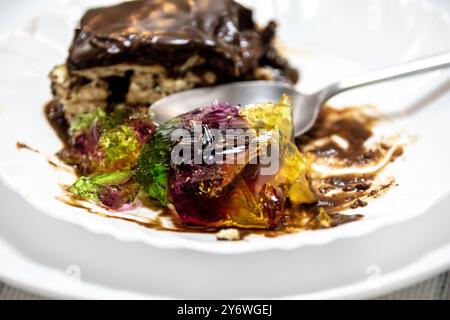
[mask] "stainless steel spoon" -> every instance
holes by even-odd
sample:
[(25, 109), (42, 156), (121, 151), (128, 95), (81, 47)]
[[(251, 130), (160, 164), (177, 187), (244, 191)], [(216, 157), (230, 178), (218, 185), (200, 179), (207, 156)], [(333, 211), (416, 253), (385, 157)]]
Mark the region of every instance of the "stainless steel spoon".
[(162, 123), (176, 116), (190, 111), (198, 107), (210, 105), (215, 100), (244, 105), (270, 101), (276, 102), (285, 93), (291, 96), (293, 100), (293, 108), (294, 130), (295, 136), (299, 136), (311, 128), (316, 121), (321, 108), (328, 99), (342, 92), (368, 85), (406, 77), (440, 69), (450, 67), (450, 51), (421, 59), (377, 70), (336, 82), (327, 86), (313, 94), (308, 95), (300, 93), (292, 86), (281, 82), (263, 81), (256, 81), (240, 82), (217, 86), (190, 90), (168, 96), (154, 103), (151, 107), (156, 124)]

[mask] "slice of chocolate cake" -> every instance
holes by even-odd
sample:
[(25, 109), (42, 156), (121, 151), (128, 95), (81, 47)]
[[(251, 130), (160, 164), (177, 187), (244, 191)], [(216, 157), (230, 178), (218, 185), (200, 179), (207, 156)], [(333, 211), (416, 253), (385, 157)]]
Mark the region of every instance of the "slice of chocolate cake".
[(298, 72), (289, 66), (286, 60), (279, 55), (273, 45), (276, 25), (273, 21), (263, 28), (258, 27), (253, 20), (252, 11), (231, 0), (142, 0), (128, 2), (108, 7), (98, 8), (87, 11), (81, 20), (70, 48), (68, 59), (64, 65), (56, 66), (50, 73), (53, 94), (69, 121), (80, 114), (117, 104), (147, 106), (164, 96), (187, 89), (235, 81), (252, 80), (279, 80), (295, 83), (298, 79)]

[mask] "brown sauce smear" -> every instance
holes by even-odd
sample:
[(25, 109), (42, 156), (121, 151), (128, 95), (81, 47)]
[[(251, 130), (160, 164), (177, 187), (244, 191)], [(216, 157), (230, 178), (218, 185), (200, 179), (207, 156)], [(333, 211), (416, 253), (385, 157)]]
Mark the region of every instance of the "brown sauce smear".
[[(365, 165), (375, 164), (384, 158), (391, 146), (385, 142), (367, 149), (366, 141), (373, 136), (373, 128), (381, 118), (364, 113), (364, 108), (358, 107), (353, 108), (337, 109), (326, 107), (321, 114), (315, 126), (308, 132), (296, 141), (299, 148), (303, 152), (312, 154), (317, 160), (330, 159), (349, 168), (358, 168)], [(367, 206), (366, 199), (381, 195), (394, 185), (393, 180), (383, 184), (374, 184), (380, 172), (374, 172), (369, 174), (354, 174), (334, 176), (332, 175), (311, 181), (318, 201), (318, 206), (324, 206), (330, 214), (350, 208), (354, 209)], [(403, 147), (397, 147), (389, 160), (393, 161), (403, 154)], [(349, 143), (344, 147), (329, 138), (333, 136), (339, 136)], [(330, 139), (326, 143), (316, 146), (316, 141)]]
[(16, 144), (16, 148), (19, 150), (26, 149), (24, 150), (28, 150), (35, 153), (39, 153), (39, 151), (29, 146), (24, 143), (20, 142), (17, 142)]
[[(319, 158), (327, 158), (332, 157), (340, 159), (350, 166), (355, 165), (363, 165), (379, 159), (382, 153), (378, 150), (367, 150), (364, 146), (365, 142), (373, 135), (372, 129), (379, 119), (373, 116), (365, 114), (360, 107), (338, 110), (330, 107), (325, 107), (321, 113), (314, 127), (304, 135), (297, 139), (297, 144), (302, 151), (312, 153)], [(329, 141), (322, 145), (311, 150), (307, 147), (316, 141), (329, 138), (332, 136), (338, 136), (348, 142), (348, 148), (344, 148), (334, 141)]]

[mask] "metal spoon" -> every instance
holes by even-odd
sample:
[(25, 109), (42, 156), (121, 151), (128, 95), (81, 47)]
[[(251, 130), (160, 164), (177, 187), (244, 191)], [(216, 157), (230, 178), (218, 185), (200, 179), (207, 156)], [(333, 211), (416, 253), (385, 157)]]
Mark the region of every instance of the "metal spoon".
[(356, 88), (389, 80), (393, 80), (440, 69), (450, 67), (450, 51), (421, 59), (377, 70), (336, 82), (327, 86), (313, 94), (308, 95), (298, 92), (293, 86), (281, 82), (265, 81), (256, 81), (240, 82), (217, 86), (190, 90), (168, 96), (158, 101), (151, 106), (155, 122), (159, 124), (179, 115), (190, 111), (198, 107), (210, 105), (215, 100), (244, 105), (270, 101), (276, 101), (285, 93), (291, 96), (293, 101), (294, 134), (298, 136), (304, 133), (312, 127), (316, 121), (321, 108), (327, 100), (340, 93)]

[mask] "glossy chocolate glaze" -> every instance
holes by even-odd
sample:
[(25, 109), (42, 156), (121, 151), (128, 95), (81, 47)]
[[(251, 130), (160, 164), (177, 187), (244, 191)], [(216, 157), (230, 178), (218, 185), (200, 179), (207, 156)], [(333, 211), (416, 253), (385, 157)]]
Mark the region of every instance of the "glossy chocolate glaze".
[(256, 27), (252, 17), (252, 11), (231, 0), (140, 0), (122, 3), (114, 6), (92, 9), (86, 12), (82, 18), (69, 51), (68, 63), (69, 70), (73, 70), (124, 63), (145, 65), (158, 64), (164, 65), (170, 73), (176, 70), (176, 66), (182, 65), (190, 57), (197, 55), (207, 59), (202, 68), (216, 72), (221, 80), (243, 79), (251, 78), (255, 67), (269, 66), (277, 70), (281, 78), (294, 83), (298, 80), (298, 72), (290, 67), (285, 59), (279, 56), (272, 43), (275, 34), (276, 24), (271, 21), (263, 30)]
[(64, 115), (63, 105), (54, 99), (47, 103), (44, 107), (44, 112), (47, 119), (50, 125), (57, 135), (59, 139), (63, 142), (64, 146), (68, 146), (69, 135), (68, 133), (69, 125)]

